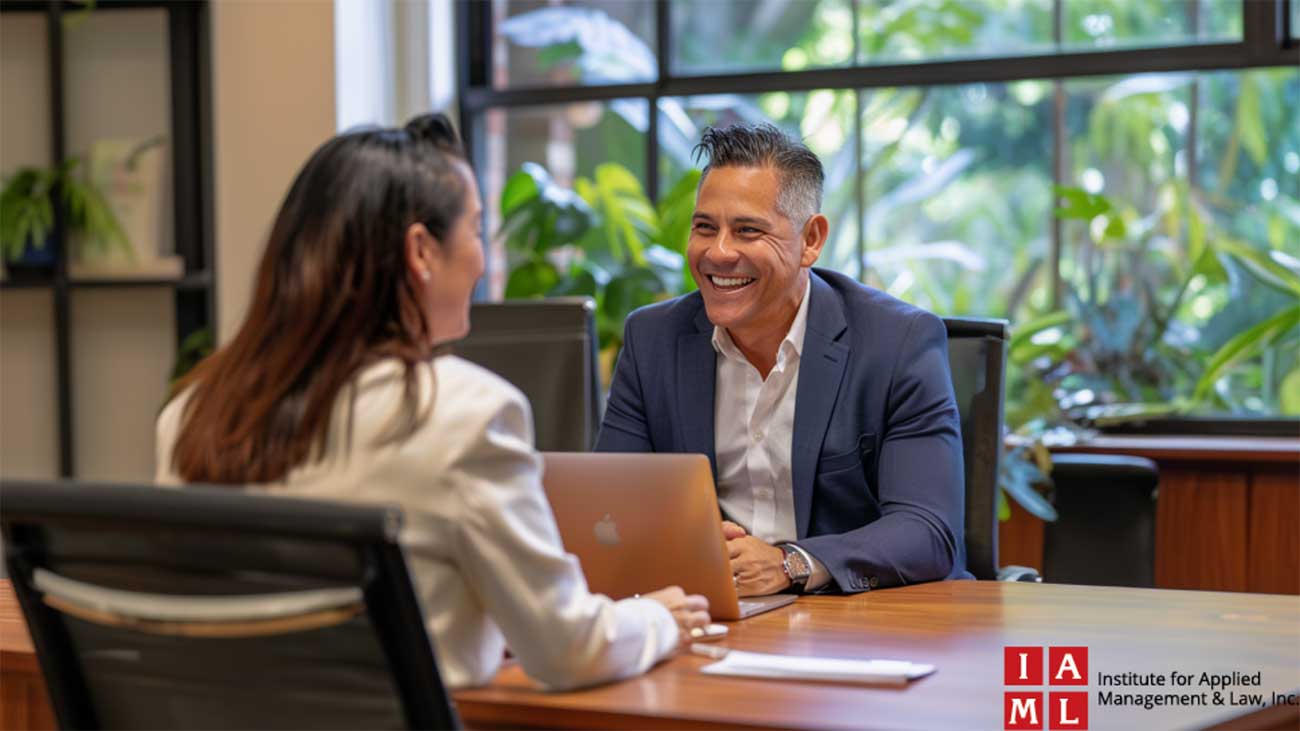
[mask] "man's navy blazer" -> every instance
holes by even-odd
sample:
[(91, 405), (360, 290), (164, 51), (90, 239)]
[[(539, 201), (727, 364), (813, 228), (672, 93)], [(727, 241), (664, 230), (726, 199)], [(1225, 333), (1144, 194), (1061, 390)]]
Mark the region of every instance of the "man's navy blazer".
[[(964, 484), (960, 422), (949, 368), (946, 331), (940, 318), (832, 271), (813, 268), (805, 339), (799, 366), (791, 459), (798, 543), (826, 567), (840, 590), (850, 592), (966, 576), (963, 534)], [(706, 454), (717, 474), (714, 432), (716, 356), (712, 343), (713, 328), (699, 291), (639, 309), (629, 316), (596, 449), (609, 452), (670, 452)]]

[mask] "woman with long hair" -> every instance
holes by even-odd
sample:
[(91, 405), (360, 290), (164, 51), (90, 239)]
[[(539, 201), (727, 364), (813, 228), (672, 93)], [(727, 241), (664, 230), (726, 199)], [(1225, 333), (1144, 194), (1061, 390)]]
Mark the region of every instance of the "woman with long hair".
[(479, 190), (451, 124), (442, 115), (426, 115), (401, 128), (369, 129), (341, 134), (322, 145), (299, 172), (277, 214), (259, 267), (249, 313), (234, 338), (187, 375), (157, 421), (159, 484), (212, 483), (313, 498), (400, 504), (406, 518), (401, 538), (445, 682), (452, 688), (481, 684), (494, 677), (507, 643), (528, 674), (553, 688), (573, 687), (641, 673), (688, 641), (690, 629), (709, 623), (706, 600), (675, 587), (618, 602), (590, 593), (575, 557), (565, 553), (540, 481), (541, 460), (534, 448), (529, 404), (518, 390), (489, 372), (454, 356), (435, 356), (437, 346), (466, 335), (471, 291), (483, 272)]

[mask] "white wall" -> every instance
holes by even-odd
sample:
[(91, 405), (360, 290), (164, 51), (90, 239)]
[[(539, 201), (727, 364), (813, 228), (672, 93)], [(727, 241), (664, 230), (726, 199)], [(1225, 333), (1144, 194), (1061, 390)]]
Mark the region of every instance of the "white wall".
[(335, 132), (334, 60), (334, 5), (328, 0), (234, 0), (211, 3), (214, 104), (215, 212), (216, 269), (220, 342), (226, 341), (237, 329), (248, 306), (252, 281), (270, 224), (295, 174), (312, 151)]
[[(73, 289), (70, 298), (70, 352), (75, 472), (78, 477), (98, 480), (149, 481), (154, 474), (154, 420), (168, 393), (169, 377), (176, 353), (175, 296), (171, 287), (121, 289)], [(168, 140), (163, 167), (159, 250), (175, 251), (171, 182), (171, 120), (169, 28), (165, 9), (138, 9), (96, 13), (65, 26), (65, 148), (67, 155), (84, 157), (94, 140), (118, 138), (146, 139), (163, 134)]]
[[(77, 477), (107, 480), (148, 480), (153, 474), (153, 420), (166, 395), (175, 349), (174, 295), (169, 287), (134, 289), (74, 289), (70, 296), (70, 344), (74, 457)], [(136, 9), (94, 13), (65, 26), (65, 148), (67, 156), (83, 156), (94, 140), (119, 137), (148, 138), (170, 130), (170, 100), (168, 24), (164, 10)], [(0, 475), (54, 478), (58, 471), (58, 435), (53, 300), (48, 288), (0, 292)], [(48, 52), (45, 18), (42, 14), (3, 14), (0, 23), (0, 172), (6, 175), (22, 165), (49, 165), (51, 141)], [(170, 185), (164, 182), (162, 231), (172, 232)], [(175, 248), (169, 238), (161, 248)]]
[[(216, 266), (219, 338), (226, 340), (242, 320), (267, 230), (291, 179), (312, 150), (334, 133), (334, 4), (329, 0), (230, 0), (211, 4), (212, 45)], [(73, 413), (77, 476), (99, 479), (149, 479), (153, 470), (153, 421), (165, 395), (175, 347), (174, 304), (170, 287), (126, 290), (77, 289), (71, 295)], [(170, 129), (166, 13), (156, 10), (116, 10), (97, 13), (69, 29), (66, 37), (67, 153), (80, 154), (92, 140), (104, 137), (152, 135)], [(52, 306), (49, 291), (7, 289), (0, 293), (0, 475), (50, 477), (57, 473), (57, 429)], [(44, 14), (0, 14), (0, 175), (22, 165), (50, 163), (49, 88)], [(171, 199), (164, 206), (170, 231)]]
[[(0, 476), (47, 478), (58, 474), (58, 445), (52, 299), (49, 290), (0, 290)], [(4, 13), (0, 15), (0, 178), (7, 178), (17, 167), (49, 164), (51, 149), (50, 108), (46, 26), (44, 13)]]

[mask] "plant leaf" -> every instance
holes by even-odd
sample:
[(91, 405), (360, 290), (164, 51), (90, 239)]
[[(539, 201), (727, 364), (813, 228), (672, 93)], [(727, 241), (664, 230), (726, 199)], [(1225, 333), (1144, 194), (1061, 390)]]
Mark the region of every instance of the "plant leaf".
[(663, 283), (652, 269), (645, 267), (633, 267), (622, 273), (614, 276), (606, 286), (602, 310), (611, 321), (622, 323), (631, 312), (639, 307), (653, 303), (665, 290)]
[(574, 262), (568, 275), (546, 294), (550, 296), (589, 296), (595, 298), (598, 293), (597, 280), (591, 271), (578, 262)]
[(1031, 341), (1033, 336), (1043, 331), (1070, 323), (1073, 319), (1069, 312), (1062, 310), (1057, 310), (1016, 326), (1008, 343), (1008, 352), (1012, 353)]
[(538, 64), (545, 69), (550, 69), (581, 57), (583, 50), (580, 44), (575, 39), (565, 42), (543, 47), (538, 53)]
[(1027, 460), (1016, 450), (1004, 455), (999, 468), (999, 483), (1003, 490), (1023, 508), (1031, 514), (1040, 519), (1049, 522), (1055, 521), (1058, 515), (1054, 507), (1033, 485), (1037, 482), (1045, 482), (1046, 478), (1033, 463)]
[(1065, 200), (1064, 205), (1055, 209), (1055, 215), (1061, 219), (1090, 221), (1097, 216), (1111, 211), (1113, 207), (1109, 200), (1104, 196), (1090, 194), (1080, 188), (1068, 186), (1054, 185), (1053, 190), (1056, 195)]
[(1279, 409), (1282, 414), (1291, 416), (1300, 415), (1300, 366), (1287, 373), (1279, 386)]
[(694, 213), (695, 196), (701, 172), (693, 169), (686, 172), (670, 189), (658, 204), (659, 232), (658, 243), (671, 250), (684, 253), (689, 239), (692, 218)]
[(524, 263), (512, 270), (508, 279), (505, 295), (506, 299), (518, 299), (542, 297), (556, 287), (560, 279), (558, 272), (551, 263), (541, 259), (534, 259)]
[(1193, 401), (1200, 402), (1211, 392), (1216, 382), (1233, 367), (1259, 353), (1295, 328), (1300, 327), (1300, 305), (1288, 307), (1232, 338), (1221, 347), (1209, 360), (1205, 370), (1195, 389)]
[(542, 188), (549, 183), (549, 176), (541, 167), (531, 163), (525, 163), (524, 168), (512, 175), (507, 182), (502, 191), (500, 199), (500, 206), (502, 218), (507, 219), (515, 212), (518, 207), (537, 198)]
[(1268, 252), (1257, 249), (1249, 245), (1232, 239), (1225, 238), (1214, 245), (1219, 249), (1230, 255), (1263, 283), (1293, 296), (1300, 296), (1300, 273), (1278, 261)]

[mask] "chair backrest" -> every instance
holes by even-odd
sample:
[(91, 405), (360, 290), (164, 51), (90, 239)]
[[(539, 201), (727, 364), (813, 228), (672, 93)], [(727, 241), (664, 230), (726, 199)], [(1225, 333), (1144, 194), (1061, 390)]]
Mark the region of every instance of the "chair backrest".
[(967, 569), (978, 579), (996, 579), (998, 571), (998, 482), (999, 462), (1003, 447), (1004, 381), (1009, 324), (1004, 320), (967, 318), (944, 318), (948, 336), (949, 360), (961, 421), (965, 474), (965, 545)]
[(402, 516), (398, 508), (336, 504), (250, 493), (232, 488), (165, 488), (68, 482), (2, 481), (0, 487), (5, 556), (14, 589), (32, 635), (52, 705), (62, 728), (449, 728), (457, 726), (397, 538)]
[(1052, 475), (1054, 501), (1059, 518), (1045, 526), (1043, 580), (1054, 583), (1139, 587), (1154, 587), (1157, 465), (1149, 459), (1122, 455), (1060, 454), (1053, 456)]
[(496, 373), (519, 388), (530, 400), (534, 419), (536, 446), (540, 451), (589, 451), (594, 445), (602, 414), (602, 399), (599, 372), (594, 300), (587, 297), (568, 297), (540, 300), (519, 300), (496, 303), (474, 303), (471, 308), (471, 330), (468, 337), (452, 347), (456, 354)]

